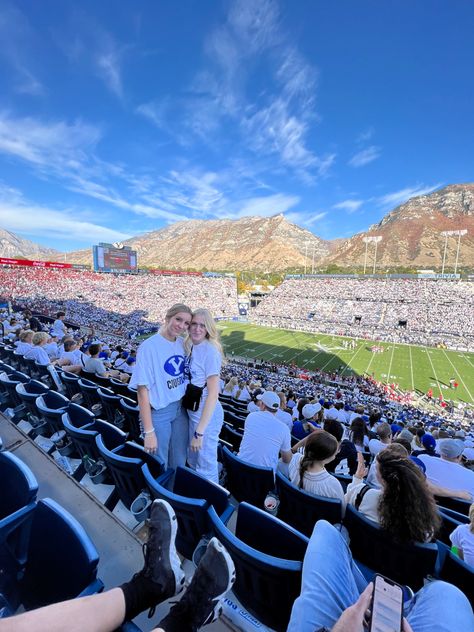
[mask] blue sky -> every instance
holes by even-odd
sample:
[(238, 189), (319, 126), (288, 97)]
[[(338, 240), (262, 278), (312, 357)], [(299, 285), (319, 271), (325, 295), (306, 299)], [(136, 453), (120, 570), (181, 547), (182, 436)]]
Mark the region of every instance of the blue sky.
[(80, 1), (56, 0), (0, 2), (0, 226), (40, 243), (66, 251), (88, 246), (93, 242), (121, 240), (183, 219), (228, 218), (279, 213), (326, 239), (349, 236), (368, 227), (412, 195), (426, 193), (447, 184), (473, 181), (474, 4), (463, 0), (344, 1), (308, 0), (221, 0)]

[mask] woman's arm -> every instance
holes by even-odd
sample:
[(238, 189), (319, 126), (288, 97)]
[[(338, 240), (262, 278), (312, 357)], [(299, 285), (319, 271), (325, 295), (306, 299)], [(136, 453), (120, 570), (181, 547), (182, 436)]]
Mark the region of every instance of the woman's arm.
[(457, 498), (469, 501), (472, 501), (472, 497), (470, 493), (464, 490), (457, 490), (439, 486), (431, 482), (427, 478), (426, 482), (429, 489), (432, 494), (436, 496), (443, 497), (448, 497)]
[(144, 447), (147, 452), (154, 453), (157, 451), (158, 444), (152, 421), (152, 416), (148, 388), (143, 385), (137, 385), (137, 397), (140, 414), (140, 418), (143, 426), (144, 438)]
[(208, 377), (206, 382), (207, 390), (207, 396), (201, 415), (199, 422), (194, 433), (201, 436), (193, 436), (191, 443), (191, 449), (196, 451), (202, 448), (203, 438), (205, 432), (213, 413), (218, 400), (219, 390), (219, 375), (213, 375)]

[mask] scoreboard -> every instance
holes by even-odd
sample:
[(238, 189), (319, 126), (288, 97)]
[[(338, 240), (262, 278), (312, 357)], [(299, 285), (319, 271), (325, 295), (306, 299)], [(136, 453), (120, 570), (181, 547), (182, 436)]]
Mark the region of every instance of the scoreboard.
[(93, 246), (93, 267), (95, 272), (104, 272), (129, 274), (138, 272), (137, 252), (129, 247), (119, 243), (114, 244), (100, 243), (97, 245)]

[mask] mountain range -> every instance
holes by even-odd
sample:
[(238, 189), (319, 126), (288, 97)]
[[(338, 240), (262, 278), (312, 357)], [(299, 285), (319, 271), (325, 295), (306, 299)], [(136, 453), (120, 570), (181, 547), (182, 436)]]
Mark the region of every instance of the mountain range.
[[(309, 231), (290, 222), (281, 214), (269, 218), (247, 217), (235, 220), (186, 220), (127, 240), (123, 243), (137, 250), (139, 265), (167, 269), (284, 271), (297, 268), (311, 272), (313, 265), (319, 267), (332, 264), (344, 267), (365, 265), (372, 266), (375, 253), (375, 243), (366, 243), (365, 238), (382, 237), (377, 244), (377, 268), (400, 267), (441, 268), (446, 246), (446, 272), (451, 271), (455, 261), (458, 236), (444, 236), (443, 231), (467, 230), (460, 240), (459, 266), (474, 267), (474, 183), (450, 185), (430, 194), (414, 197), (385, 215), (381, 221), (366, 232), (357, 234), (350, 238), (325, 241)], [(51, 249), (44, 248), (0, 228), (0, 256), (45, 259), (62, 259), (64, 255)], [(67, 262), (91, 264), (91, 248), (66, 254)]]

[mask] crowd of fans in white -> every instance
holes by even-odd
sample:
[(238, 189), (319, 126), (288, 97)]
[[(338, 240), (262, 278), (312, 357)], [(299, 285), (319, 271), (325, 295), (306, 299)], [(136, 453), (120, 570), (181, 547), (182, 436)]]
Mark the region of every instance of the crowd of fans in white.
[(0, 297), (15, 303), (19, 303), (45, 315), (54, 316), (57, 311), (64, 309), (67, 313), (68, 321), (81, 326), (88, 326), (93, 323), (96, 330), (106, 330), (112, 334), (125, 337), (139, 329), (159, 324), (169, 305), (178, 302), (207, 308), (218, 318), (231, 318), (237, 314), (237, 294), (235, 277), (211, 277), (184, 275), (124, 275), (100, 274), (86, 271), (16, 268), (1, 267), (0, 272)]
[[(474, 350), (474, 283), (437, 280), (327, 278), (323, 279), (287, 279), (260, 303), (253, 312), (252, 319), (258, 324), (280, 327), (414, 344), (431, 345), (441, 344), (460, 350)], [(399, 325), (400, 321), (406, 321), (406, 327)]]

